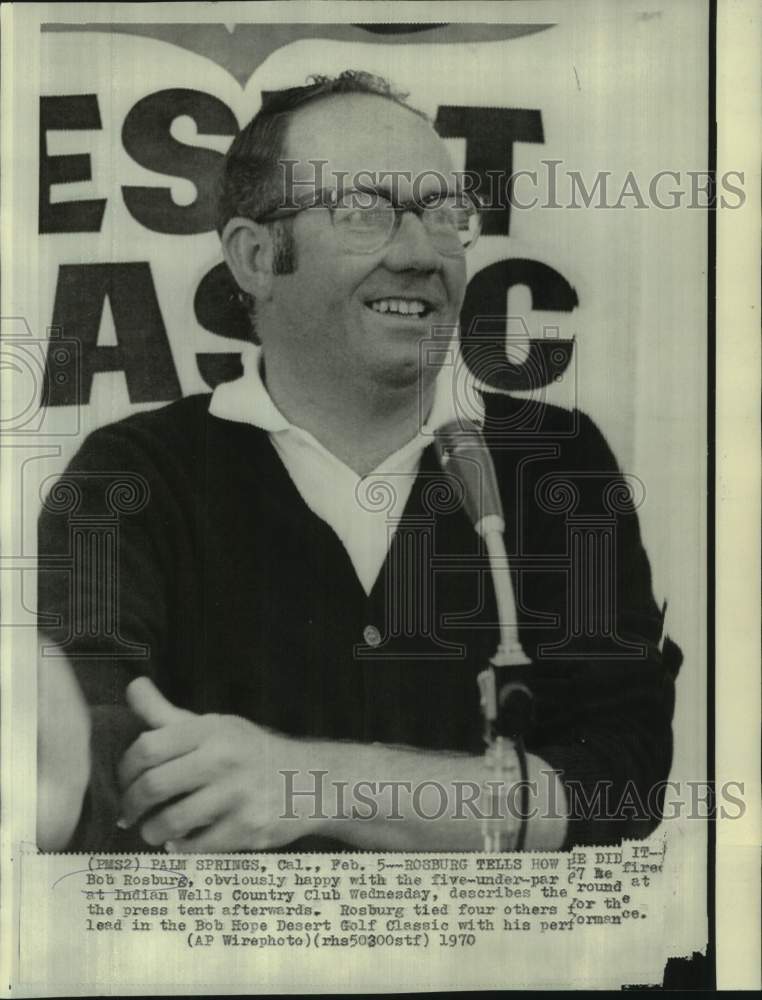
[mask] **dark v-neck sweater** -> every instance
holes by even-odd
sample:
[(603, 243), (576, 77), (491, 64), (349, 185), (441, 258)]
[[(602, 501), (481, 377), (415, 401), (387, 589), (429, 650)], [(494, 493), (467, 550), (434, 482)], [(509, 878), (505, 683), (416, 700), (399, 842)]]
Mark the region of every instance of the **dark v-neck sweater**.
[[(94, 764), (88, 803), (70, 848), (127, 849), (141, 845), (114, 827), (119, 804), (113, 766), (140, 728), (124, 706), (124, 686), (139, 672), (152, 676), (170, 701), (194, 711), (238, 714), (287, 734), (479, 753), (483, 751), (476, 676), (498, 644), (497, 616), (489, 570), (481, 545), (458, 501), (457, 484), (438, 467), (433, 448), (427, 449), (382, 569), (369, 596), (365, 594), (342, 542), (301, 497), (264, 431), (209, 415), (209, 396), (196, 396), (100, 429), (89, 437), (45, 505), (40, 521), (39, 605), (46, 634), (68, 652), (92, 707)], [(535, 694), (536, 720), (527, 747), (561, 772), (574, 807), (566, 843), (610, 843), (654, 828), (663, 796), (653, 786), (667, 778), (672, 750), (673, 672), (658, 649), (663, 621), (652, 597), (649, 566), (615, 461), (599, 432), (585, 415), (502, 397), (489, 397), (485, 425), (506, 510), (506, 538), (516, 589), (522, 643), (534, 663), (521, 673)], [(594, 815), (596, 800), (604, 805), (613, 816)]]

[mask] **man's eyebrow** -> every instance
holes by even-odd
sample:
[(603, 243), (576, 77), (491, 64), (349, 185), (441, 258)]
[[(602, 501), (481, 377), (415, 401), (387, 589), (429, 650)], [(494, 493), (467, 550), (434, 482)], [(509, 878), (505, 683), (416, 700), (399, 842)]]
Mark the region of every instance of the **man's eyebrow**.
[(421, 191), (415, 196), (403, 199), (398, 198), (394, 185), (381, 184), (377, 185), (366, 183), (357, 183), (347, 187), (343, 190), (349, 193), (353, 190), (363, 193), (374, 194), (384, 198), (395, 206), (404, 207), (415, 203), (446, 194), (453, 194), (457, 192), (459, 186), (448, 184), (444, 190), (440, 187), (434, 187), (429, 191)]
[(370, 193), (379, 195), (390, 201), (394, 201), (394, 188), (386, 185), (376, 185), (362, 182), (351, 185), (344, 189), (350, 192), (353, 190), (363, 193)]

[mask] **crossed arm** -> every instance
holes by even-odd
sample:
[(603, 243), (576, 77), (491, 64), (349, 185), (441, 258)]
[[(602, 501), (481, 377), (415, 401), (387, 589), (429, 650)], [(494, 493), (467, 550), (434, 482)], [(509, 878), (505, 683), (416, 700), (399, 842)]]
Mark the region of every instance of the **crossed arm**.
[[(127, 689), (128, 705), (147, 727), (123, 755), (117, 768), (121, 797), (119, 826), (138, 829), (146, 844), (181, 852), (260, 850), (281, 847), (310, 833), (330, 837), (359, 849), (404, 850), (480, 850), (482, 843), (478, 790), (486, 775), (482, 757), (383, 746), (289, 738), (234, 715), (198, 715), (170, 704), (148, 678), (137, 678)], [(77, 826), (91, 777), (90, 714), (66, 660), (56, 659), (40, 670), (38, 769), (38, 845), (45, 850), (65, 849)], [(529, 779), (538, 790), (531, 803), (538, 816), (528, 824), (527, 848), (550, 850), (560, 847), (565, 837), (564, 798), (561, 785), (539, 758), (529, 755)], [(383, 792), (371, 800), (367, 782), (384, 783)]]

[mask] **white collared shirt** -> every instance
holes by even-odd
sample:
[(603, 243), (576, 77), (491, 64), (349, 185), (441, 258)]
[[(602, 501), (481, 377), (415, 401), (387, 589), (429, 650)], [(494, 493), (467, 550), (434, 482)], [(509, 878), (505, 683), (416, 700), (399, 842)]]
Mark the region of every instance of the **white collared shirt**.
[(444, 367), (437, 379), (433, 405), (426, 421), (413, 439), (387, 458), (367, 476), (360, 476), (329, 451), (309, 432), (290, 423), (274, 404), (261, 377), (260, 363), (262, 350), (258, 345), (246, 345), (242, 358), (245, 373), (237, 380), (219, 385), (214, 391), (208, 412), (217, 418), (250, 424), (266, 431), (295, 486), (309, 508), (332, 528), (346, 549), (365, 592), (369, 594), (385, 560), (398, 522), (404, 511), (425, 448), (432, 443), (434, 431), (457, 417), (452, 368)]

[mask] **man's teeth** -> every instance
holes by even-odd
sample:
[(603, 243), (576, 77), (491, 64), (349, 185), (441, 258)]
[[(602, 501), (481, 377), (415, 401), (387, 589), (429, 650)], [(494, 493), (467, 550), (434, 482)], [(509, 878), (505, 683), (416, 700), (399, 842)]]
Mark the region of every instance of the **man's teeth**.
[(422, 315), (427, 311), (427, 307), (425, 303), (419, 300), (413, 300), (389, 298), (386, 299), (376, 300), (370, 303), (371, 308), (375, 311), (383, 313), (394, 313), (406, 315)]

